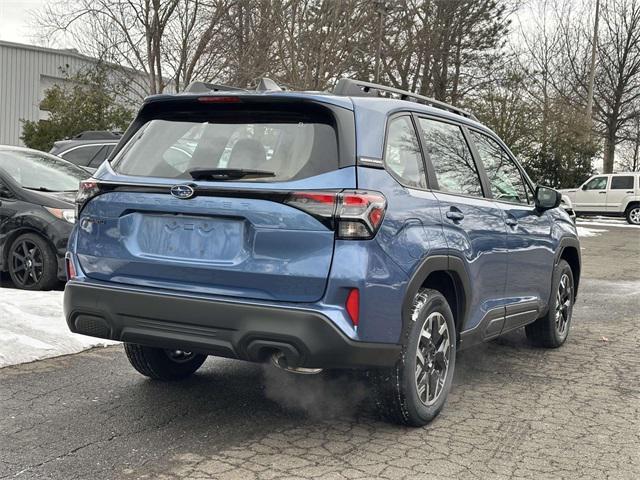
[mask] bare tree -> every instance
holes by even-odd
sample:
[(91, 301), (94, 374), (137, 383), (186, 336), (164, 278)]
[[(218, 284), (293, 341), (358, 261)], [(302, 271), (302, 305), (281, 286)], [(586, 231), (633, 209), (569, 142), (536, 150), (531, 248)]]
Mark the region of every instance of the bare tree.
[(554, 88), (564, 88), (557, 81), (559, 70), (556, 64), (562, 56), (562, 38), (556, 24), (550, 24), (551, 20), (549, 13), (550, 5), (548, 1), (543, 1), (538, 4), (537, 9), (532, 11), (533, 25), (528, 26), (530, 30), (522, 33), (523, 45), (523, 53), (520, 57), (520, 68), (525, 71), (529, 71), (533, 73), (531, 77), (532, 83), (528, 93), (538, 107), (540, 114), (542, 151), (546, 149), (546, 144), (549, 134), (548, 130), (550, 122), (551, 100)]
[(620, 146), (621, 154), (618, 162), (617, 162), (623, 171), (640, 171), (640, 116), (637, 116), (626, 128), (622, 135), (622, 141)]
[(225, 19), (226, 38), (220, 40), (228, 45), (227, 69), (221, 79), (239, 86), (253, 85), (261, 76), (270, 76), (282, 84), (291, 88), (321, 90), (328, 88), (342, 75), (354, 72), (362, 60), (364, 45), (369, 41), (370, 17), (368, 7), (372, 0), (238, 0)]
[[(594, 90), (594, 98), (595, 118), (600, 126), (599, 130), (604, 138), (604, 157), (603, 168), (605, 173), (613, 172), (616, 148), (621, 140), (620, 131), (640, 114), (637, 103), (640, 96), (640, 0), (609, 0), (602, 5), (596, 67)], [(589, 19), (586, 15), (578, 18), (567, 15), (560, 20), (565, 41), (567, 67), (566, 76), (571, 79), (572, 91), (583, 105), (587, 103), (589, 53), (591, 49), (591, 29), (583, 18)]]
[(616, 145), (621, 141), (617, 132), (640, 115), (638, 107), (640, 96), (640, 0), (611, 0), (603, 11), (603, 35), (600, 54), (602, 71), (599, 76), (596, 88), (597, 94), (596, 104), (606, 130), (605, 143), (604, 172), (613, 172)]
[(287, 8), (283, 10), (278, 22), (282, 26), (276, 38), (276, 46), (278, 54), (278, 65), (282, 72), (280, 78), (288, 85), (316, 90), (323, 90), (334, 84), (339, 77), (352, 72), (356, 59), (365, 43), (370, 44), (372, 55), (375, 44), (366, 33), (374, 16), (369, 10), (371, 1), (355, 0), (344, 0), (340, 1), (328, 0), (315, 1), (311, 0), (287, 1)]
[(204, 59), (214, 53), (209, 44), (216, 33), (216, 27), (222, 11), (226, 11), (229, 1), (221, 0), (72, 0), (54, 2), (47, 7), (37, 20), (45, 35), (50, 36), (63, 33), (71, 37), (83, 52), (114, 64), (124, 66), (133, 71), (142, 73), (146, 78), (145, 93), (162, 93), (169, 83), (175, 82), (180, 85), (202, 71), (210, 73), (214, 67)]
[(495, 55), (509, 27), (508, 12), (509, 3), (492, 0), (404, 0), (394, 4), (394, 8), (386, 18), (386, 36), (383, 49), (383, 61), (385, 76), (397, 87), (415, 90), (442, 100), (449, 100), (456, 105), (464, 94), (461, 90), (478, 81), (477, 72), (467, 75), (484, 55)]
[(175, 13), (175, 19), (168, 24), (164, 39), (163, 58), (172, 74), (176, 90), (180, 91), (192, 81), (201, 79), (220, 78), (227, 66), (227, 59), (229, 55), (229, 47), (223, 40), (227, 31), (224, 21), (233, 2), (226, 0), (179, 0)]

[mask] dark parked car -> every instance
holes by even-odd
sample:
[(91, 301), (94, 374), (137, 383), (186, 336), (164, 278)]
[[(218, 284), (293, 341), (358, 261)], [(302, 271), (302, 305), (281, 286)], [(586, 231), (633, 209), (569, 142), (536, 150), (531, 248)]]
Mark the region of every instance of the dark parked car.
[[(287, 371), (310, 373), (323, 368), (366, 368), (383, 412), (401, 423), (421, 426), (439, 414), (451, 387), (457, 351), (522, 327), (533, 344), (554, 349), (567, 340), (580, 276), (580, 247), (574, 223), (560, 204), (561, 195), (553, 189), (534, 185), (504, 142), (467, 112), (429, 98), (366, 82), (341, 80), (334, 95), (273, 89), (250, 92), (212, 86), (210, 91), (148, 97), (111, 160), (103, 164), (93, 178), (82, 183), (78, 196), (79, 219), (69, 244), (68, 262), (69, 278), (63, 299), (67, 322), (73, 332), (123, 341), (130, 364), (145, 376), (168, 381), (194, 374), (209, 354), (258, 362), (269, 360)], [(178, 145), (187, 157), (177, 157), (172, 149)]]
[(76, 216), (74, 200), (80, 181), (88, 177), (87, 172), (64, 160), (40, 151), (16, 147), (0, 146), (0, 271), (8, 271), (15, 287), (31, 290), (47, 290), (55, 286), (59, 280), (65, 280), (64, 257), (68, 241)]
[(76, 165), (81, 167), (92, 174), (110, 154), (118, 143), (122, 135), (120, 132), (97, 131), (85, 131), (67, 140), (56, 141), (49, 153), (56, 155)]

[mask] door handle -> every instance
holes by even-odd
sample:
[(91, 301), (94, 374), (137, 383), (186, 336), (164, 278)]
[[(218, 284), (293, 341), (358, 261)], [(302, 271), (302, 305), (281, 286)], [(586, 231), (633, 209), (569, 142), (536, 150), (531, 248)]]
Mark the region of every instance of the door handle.
[(633, 191), (626, 191), (627, 194), (632, 194), (635, 192)]
[(517, 219), (512, 217), (507, 217), (505, 221), (506, 224), (512, 227), (515, 227), (518, 223)]
[(600, 194), (606, 194), (606, 191), (599, 191), (601, 192), (597, 192)]
[(459, 211), (451, 210), (446, 213), (446, 217), (454, 221), (460, 221), (464, 218), (464, 214)]

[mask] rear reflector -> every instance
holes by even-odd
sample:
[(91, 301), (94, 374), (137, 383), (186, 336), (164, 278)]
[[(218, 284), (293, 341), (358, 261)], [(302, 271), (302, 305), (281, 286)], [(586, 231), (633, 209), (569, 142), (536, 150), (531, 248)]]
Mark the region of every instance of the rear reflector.
[(346, 310), (350, 317), (352, 323), (356, 328), (359, 323), (359, 289), (352, 289), (349, 293), (346, 302)]
[(373, 238), (381, 225), (386, 208), (386, 198), (381, 194), (376, 192), (356, 191), (330, 192), (304, 191), (291, 193), (285, 203), (310, 214), (336, 229), (338, 238), (345, 239), (368, 239)]

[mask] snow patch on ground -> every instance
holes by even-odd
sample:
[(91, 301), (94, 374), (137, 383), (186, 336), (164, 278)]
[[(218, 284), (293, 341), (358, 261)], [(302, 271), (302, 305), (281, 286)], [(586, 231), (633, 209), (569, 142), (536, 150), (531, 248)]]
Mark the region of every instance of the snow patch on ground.
[(597, 236), (603, 233), (608, 231), (609, 230), (601, 229), (596, 229), (577, 226), (577, 228), (578, 236), (582, 238), (591, 237)]
[(40, 292), (34, 292), (0, 287), (0, 367), (33, 361), (68, 354), (76, 353), (89, 348), (99, 346), (105, 346), (115, 343), (108, 341), (71, 333), (67, 327), (62, 308), (62, 300), (63, 292), (58, 291)]
[(622, 219), (602, 217), (594, 217), (592, 218), (579, 218), (576, 222), (577, 225), (598, 226), (612, 227), (617, 228), (621, 228), (640, 229), (640, 225), (635, 225), (629, 224), (626, 220)]

